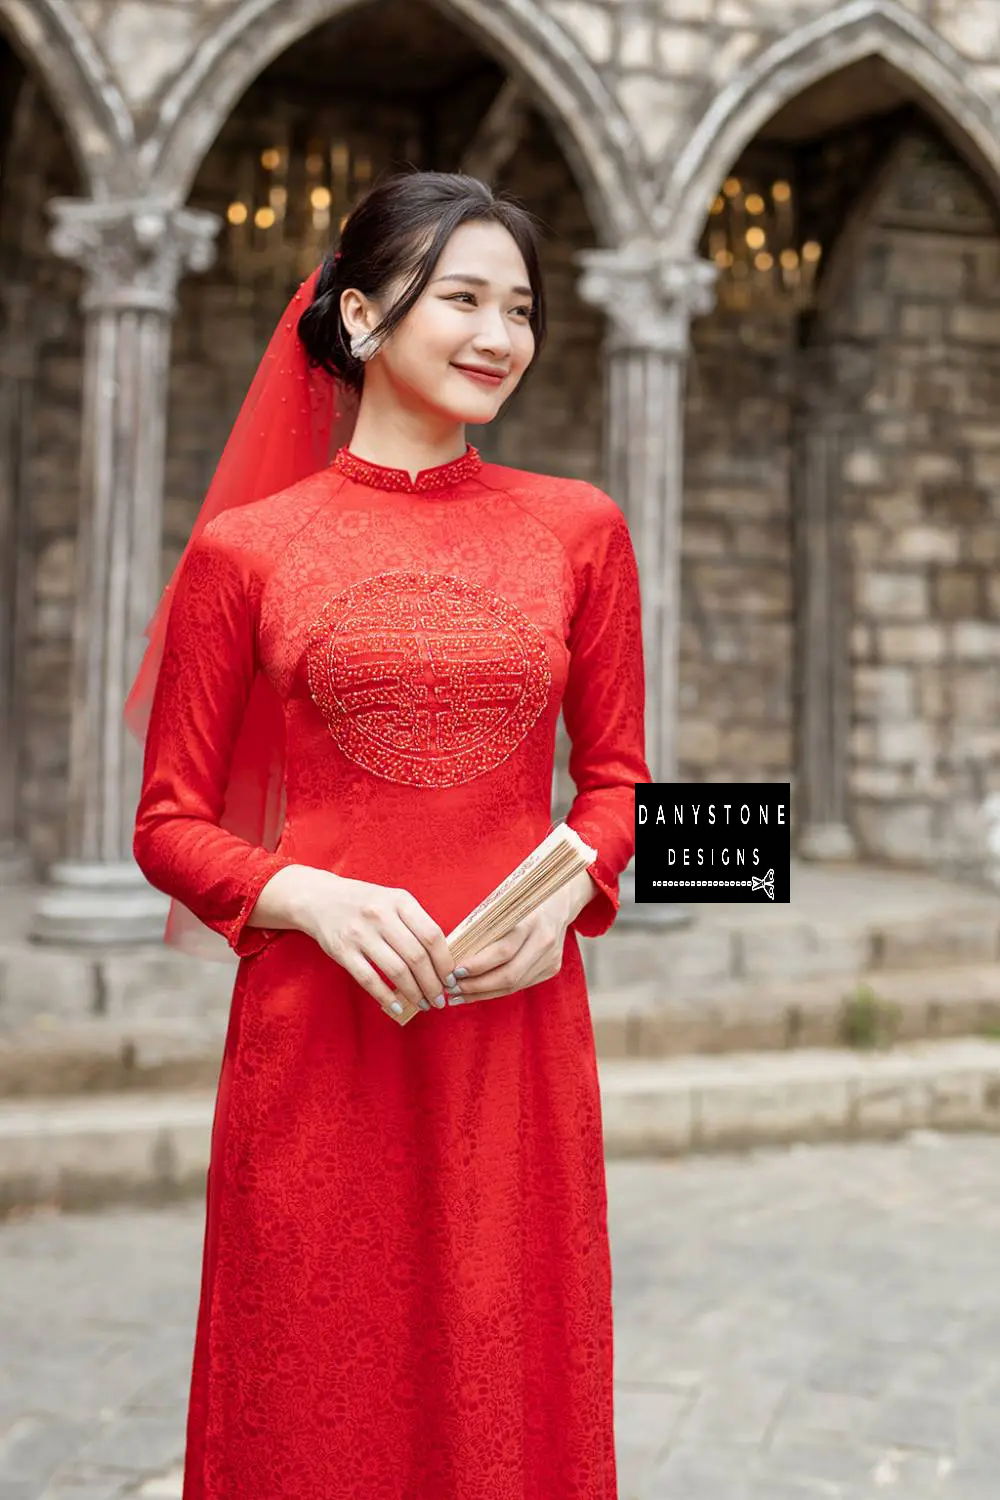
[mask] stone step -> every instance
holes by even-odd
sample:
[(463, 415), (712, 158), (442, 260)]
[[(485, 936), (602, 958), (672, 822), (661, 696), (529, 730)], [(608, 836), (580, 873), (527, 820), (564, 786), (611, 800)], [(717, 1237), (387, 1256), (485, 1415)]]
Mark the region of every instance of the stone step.
[(225, 1014), (200, 1018), (185, 1016), (150, 1021), (100, 1017), (72, 1022), (49, 1019), (0, 1035), (0, 1099), (66, 1097), (102, 1093), (203, 1089), (216, 1087), (225, 1037)]
[[(591, 1007), (598, 1053), (605, 1058), (650, 1058), (697, 1053), (720, 1053), (856, 1045), (884, 1040), (904, 1041), (1000, 1033), (1000, 963), (909, 970), (872, 969), (858, 974), (792, 982), (751, 983), (731, 980), (704, 987), (700, 993), (678, 995), (671, 986), (655, 982), (612, 990), (591, 990)], [(878, 1028), (892, 1027), (887, 1038)]]
[[(608, 1060), (824, 1047), (882, 1041), (881, 1035), (866, 1036), (865, 1027), (887, 1017), (895, 1029), (887, 1040), (904, 1041), (1000, 1033), (1000, 964), (926, 970), (871, 971), (859, 981), (870, 985), (875, 1007), (861, 998), (853, 977), (752, 985), (731, 980), (696, 998), (676, 998), (655, 984), (590, 992), (597, 1053)], [(73, 1021), (43, 1016), (13, 1032), (0, 1033), (0, 1099), (61, 1098), (81, 1095), (213, 1089), (218, 1079), (227, 1015), (219, 1007), (200, 1017), (182, 1011), (179, 1015), (131, 1019), (120, 1014)], [(845, 998), (854, 993), (854, 1033), (844, 1031)]]
[(622, 913), (605, 939), (584, 945), (584, 959), (591, 986), (602, 990), (656, 982), (661, 992), (694, 1000), (729, 982), (753, 985), (797, 982), (886, 971), (906, 971), (986, 964), (1000, 960), (1000, 896), (977, 893), (923, 910), (919, 903), (881, 910), (875, 900), (870, 911), (834, 904), (826, 912), (798, 907), (700, 907), (691, 926), (657, 931), (640, 905)]
[[(1000, 1130), (1000, 1042), (969, 1039), (920, 1043), (873, 1055), (833, 1049), (636, 1061), (605, 1060), (600, 1067), (606, 1154), (609, 1158), (751, 1148), (800, 1141), (894, 1137), (915, 1130)], [(45, 1204), (67, 1208), (90, 1208), (116, 1201), (161, 1202), (204, 1192), (215, 1094), (199, 1093), (134, 1094), (50, 1101), (0, 1103), (0, 1214)]]

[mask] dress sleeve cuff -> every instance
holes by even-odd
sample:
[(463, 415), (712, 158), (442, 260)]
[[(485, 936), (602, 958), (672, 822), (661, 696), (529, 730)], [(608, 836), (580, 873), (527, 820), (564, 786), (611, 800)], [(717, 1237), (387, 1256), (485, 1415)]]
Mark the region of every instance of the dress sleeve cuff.
[(241, 958), (251, 956), (259, 952), (285, 929), (272, 929), (246, 925), (264, 887), (279, 870), (296, 863), (293, 859), (277, 854), (263, 854), (255, 865), (247, 887), (245, 899), (238, 915), (230, 921), (220, 924), (218, 929), (234, 952)]
[(580, 911), (571, 925), (582, 937), (598, 937), (607, 931), (613, 923), (619, 909), (619, 881), (599, 855), (586, 870), (597, 888), (588, 902)]

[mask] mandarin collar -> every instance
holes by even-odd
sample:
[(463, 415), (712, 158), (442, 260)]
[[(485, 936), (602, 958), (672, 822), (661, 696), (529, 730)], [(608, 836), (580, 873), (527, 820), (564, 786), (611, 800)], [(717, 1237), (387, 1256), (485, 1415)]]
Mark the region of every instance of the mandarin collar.
[(340, 447), (331, 465), (352, 480), (377, 489), (389, 491), (423, 492), (447, 489), (476, 475), (482, 467), (482, 459), (477, 449), (469, 443), (464, 454), (443, 464), (419, 471), (414, 479), (407, 470), (378, 465), (355, 455), (347, 445)]

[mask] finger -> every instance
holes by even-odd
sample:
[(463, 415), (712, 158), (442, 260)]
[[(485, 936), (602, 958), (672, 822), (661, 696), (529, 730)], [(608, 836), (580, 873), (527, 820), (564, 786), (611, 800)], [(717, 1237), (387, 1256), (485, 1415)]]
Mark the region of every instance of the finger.
[[(539, 953), (533, 962), (523, 963), (519, 960), (479, 976), (475, 982), (462, 981), (463, 997), (473, 1001), (493, 998), (528, 988), (554, 976), (560, 967), (548, 949)], [(454, 998), (451, 1003), (459, 1003)]]
[(427, 1008), (421, 1003), (427, 998), (418, 978), (412, 970), (409, 958), (396, 947), (398, 941), (401, 947), (410, 939), (402, 928), (396, 942), (384, 937), (376, 930), (365, 937), (362, 946), (363, 955), (375, 965), (402, 996), (423, 1008)]
[(444, 932), (410, 892), (402, 890), (397, 908), (399, 916), (427, 954), (434, 971), (439, 992), (444, 987), (456, 966), (456, 961), (448, 946)]
[[(494, 941), (462, 961), (470, 976), (480, 976), (497, 970), (517, 957), (530, 937), (530, 932), (523, 924), (519, 924), (502, 938)], [(468, 980), (462, 979), (463, 987)]]
[(352, 951), (336, 959), (340, 964), (379, 1005), (384, 1011), (395, 1019), (402, 1013), (403, 1007), (397, 994), (384, 981), (362, 954)]
[(405, 961), (420, 996), (435, 1004), (444, 987), (427, 950), (399, 914), (389, 914), (381, 928), (383, 939), (396, 954)]

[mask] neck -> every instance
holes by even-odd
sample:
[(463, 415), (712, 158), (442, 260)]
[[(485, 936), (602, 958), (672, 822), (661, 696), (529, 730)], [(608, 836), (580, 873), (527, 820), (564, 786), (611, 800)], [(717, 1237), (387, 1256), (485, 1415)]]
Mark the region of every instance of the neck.
[(418, 411), (405, 408), (395, 397), (387, 399), (376, 389), (370, 389), (367, 377), (349, 447), (352, 453), (368, 462), (406, 471), (413, 480), (423, 470), (435, 468), (462, 456), (466, 450), (465, 424), (443, 415), (438, 416), (424, 408)]

